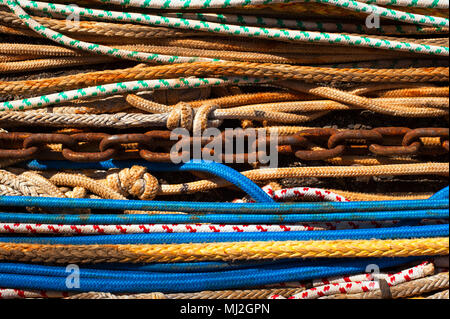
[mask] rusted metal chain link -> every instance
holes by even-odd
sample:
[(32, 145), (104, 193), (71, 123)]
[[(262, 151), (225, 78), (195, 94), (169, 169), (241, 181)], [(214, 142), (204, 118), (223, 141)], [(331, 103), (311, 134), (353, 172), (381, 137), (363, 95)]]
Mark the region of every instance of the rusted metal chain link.
[[(173, 155), (180, 155), (169, 150), (177, 143), (192, 147), (195, 137), (187, 141), (180, 135), (175, 136), (179, 140), (171, 140), (171, 131), (150, 131), (146, 133), (122, 134), (111, 135), (104, 133), (81, 133), (71, 134), (49, 133), (0, 133), (0, 159), (43, 159), (56, 156), (54, 152), (50, 154), (43, 152), (46, 145), (58, 144), (63, 159), (76, 162), (91, 162), (104, 161), (112, 158), (121, 159), (132, 159), (140, 158), (154, 162), (170, 162)], [(412, 129), (401, 127), (381, 127), (370, 130), (344, 130), (321, 128), (303, 130), (295, 134), (287, 136), (280, 136), (274, 141), (278, 146), (278, 152), (285, 154), (293, 153), (302, 160), (326, 160), (350, 154), (359, 155), (368, 153), (377, 156), (408, 156), (445, 154), (449, 152), (449, 128), (424, 128)], [(223, 133), (217, 137), (201, 138), (200, 143), (204, 147), (202, 151), (209, 150), (212, 155), (213, 150), (204, 145), (210, 144), (223, 146), (225, 142), (232, 142), (234, 138), (244, 138), (249, 135), (244, 131), (235, 131), (232, 136)], [(265, 140), (259, 141), (260, 136), (255, 136), (255, 142), (247, 147), (258, 155), (258, 143), (271, 143), (269, 136)], [(239, 153), (234, 159), (241, 158), (246, 162), (252, 153)], [(155, 150), (159, 148), (167, 149), (165, 152)], [(51, 151), (57, 151), (54, 146)]]

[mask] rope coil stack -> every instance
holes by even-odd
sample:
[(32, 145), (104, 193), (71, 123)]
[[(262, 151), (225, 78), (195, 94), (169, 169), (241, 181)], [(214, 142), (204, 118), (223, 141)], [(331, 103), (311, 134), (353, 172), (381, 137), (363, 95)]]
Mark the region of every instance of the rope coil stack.
[[(27, 298), (108, 299), (388, 299), (409, 298), (448, 299), (449, 226), (448, 222), (449, 82), (448, 0), (209, 0), (84, 0), (73, 6), (64, 1), (0, 0), (0, 299)], [(70, 286), (68, 278), (77, 278)]]

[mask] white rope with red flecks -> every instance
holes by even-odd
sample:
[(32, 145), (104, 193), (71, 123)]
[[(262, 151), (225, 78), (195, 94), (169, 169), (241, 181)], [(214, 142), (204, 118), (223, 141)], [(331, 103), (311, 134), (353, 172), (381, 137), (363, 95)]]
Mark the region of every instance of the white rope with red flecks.
[[(273, 189), (272, 185), (268, 184), (262, 188), (266, 193), (276, 201), (290, 200), (301, 199), (305, 199), (323, 201), (340, 202), (349, 201), (345, 197), (327, 190), (318, 188), (306, 187), (298, 187), (276, 190)], [(255, 202), (249, 197), (247, 196), (242, 199), (238, 199), (233, 201), (234, 203), (245, 202)]]
[(235, 232), (278, 232), (301, 231), (335, 230), (346, 229), (359, 229), (389, 227), (395, 226), (398, 222), (397, 220), (388, 220), (384, 221), (351, 221), (329, 222), (325, 223), (319, 222), (302, 223), (298, 224), (242, 224), (238, 225), (226, 224), (139, 224), (133, 225), (129, 224), (113, 225), (83, 225), (79, 224), (75, 225), (47, 224), (21, 223), (0, 223), (0, 234), (16, 233), (21, 234), (50, 234), (79, 235), (124, 234), (147, 233), (194, 233)]
[[(325, 278), (318, 280), (313, 280), (313, 287), (300, 293), (287, 298), (288, 299), (314, 299), (335, 294), (349, 294), (365, 292), (380, 289), (379, 280), (382, 279), (386, 281), (389, 286), (393, 286), (429, 275), (430, 268), (431, 264), (428, 262), (423, 262), (422, 264), (406, 269), (394, 274), (364, 274), (341, 277)], [(279, 295), (273, 295), (268, 298), (271, 299), (286, 299)], [(427, 269), (428, 273), (425, 270)]]
[(2, 288), (0, 288), (0, 299), (14, 299), (37, 298), (64, 298), (69, 296), (69, 292), (47, 291), (32, 291), (16, 289)]
[[(351, 229), (365, 229), (372, 228), (393, 227), (398, 224), (398, 220), (387, 220), (383, 221), (349, 221), (327, 222), (315, 222), (291, 224), (184, 224), (137, 224), (133, 225), (129, 224), (109, 225), (85, 225), (77, 224), (73, 225), (53, 224), (17, 223), (0, 223), (0, 234), (40, 234), (83, 235), (122, 234), (155, 233), (197, 233), (230, 232), (277, 232), (300, 231), (334, 230)], [(446, 224), (447, 220), (422, 220), (419, 225), (439, 224)]]

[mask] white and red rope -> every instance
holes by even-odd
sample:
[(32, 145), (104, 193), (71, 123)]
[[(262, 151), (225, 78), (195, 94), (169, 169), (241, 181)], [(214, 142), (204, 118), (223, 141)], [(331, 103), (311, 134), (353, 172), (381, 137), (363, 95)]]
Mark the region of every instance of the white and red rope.
[[(313, 280), (313, 287), (300, 293), (294, 295), (288, 298), (289, 299), (314, 299), (335, 294), (349, 294), (365, 292), (380, 289), (379, 282), (380, 279), (385, 279), (389, 286), (393, 286), (416, 279), (425, 277), (427, 275), (424, 270), (429, 263), (430, 262), (423, 262), (422, 264), (409, 268), (393, 274), (373, 274), (369, 273), (350, 276), (328, 278), (324, 278), (319, 280)], [(271, 299), (287, 299), (278, 295), (273, 295), (268, 298)]]
[(122, 234), (145, 233), (197, 233), (230, 232), (276, 232), (299, 231), (333, 230), (346, 229), (375, 228), (394, 226), (399, 222), (395, 220), (389, 220), (385, 221), (352, 221), (330, 222), (323, 223), (317, 222), (281, 225), (282, 224), (243, 224), (239, 225), (225, 224), (139, 224), (133, 225), (129, 224), (115, 225), (79, 225), (46, 224), (24, 223), (0, 223), (0, 233), (39, 234), (89, 235), (102, 234)]
[(49, 291), (34, 291), (15, 289), (4, 288), (0, 288), (0, 299), (14, 299), (37, 298), (64, 298), (69, 296), (69, 293), (65, 292)]
[[(274, 190), (270, 183), (262, 188), (266, 193), (276, 201), (304, 199), (322, 201), (341, 202), (350, 201), (344, 197), (340, 195), (324, 189), (308, 187), (297, 187), (278, 190)], [(251, 198), (247, 197), (242, 198), (244, 199), (239, 199), (232, 201), (236, 203), (241, 202), (254, 202)]]

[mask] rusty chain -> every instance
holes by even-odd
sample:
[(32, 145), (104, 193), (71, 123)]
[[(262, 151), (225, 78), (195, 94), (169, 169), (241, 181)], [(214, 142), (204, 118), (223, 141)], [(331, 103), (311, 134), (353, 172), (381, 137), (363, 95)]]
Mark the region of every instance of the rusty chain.
[[(161, 131), (155, 130), (144, 133), (122, 134), (111, 135), (104, 133), (78, 133), (74, 134), (58, 133), (26, 133), (20, 132), (0, 133), (0, 159), (64, 159), (76, 162), (89, 162), (104, 161), (110, 159), (136, 159), (140, 158), (153, 162), (171, 162), (171, 148), (182, 139), (180, 134), (174, 141), (170, 139), (172, 131)], [(343, 130), (327, 128), (310, 129), (304, 130), (292, 135), (277, 137), (277, 151), (281, 154), (293, 154), (301, 160), (324, 160), (345, 155), (354, 155), (399, 156), (438, 155), (449, 153), (449, 128), (424, 128), (412, 129), (401, 127), (382, 127), (368, 130)], [(221, 146), (231, 138), (222, 132), (220, 136), (211, 137), (188, 138), (190, 148), (195, 143), (200, 143), (202, 152), (214, 152), (210, 145), (216, 138), (221, 137)], [(259, 156), (262, 151), (256, 151), (252, 153), (237, 153), (231, 154), (232, 162), (247, 162), (251, 155)], [(430, 138), (434, 139), (434, 143), (427, 145), (424, 141)], [(222, 159), (230, 160), (230, 154), (223, 154)], [(262, 143), (267, 145), (272, 141), (267, 137)], [(233, 135), (232, 138), (237, 139), (240, 135)], [(262, 142), (258, 139), (254, 143)]]

